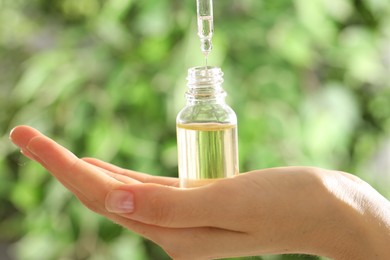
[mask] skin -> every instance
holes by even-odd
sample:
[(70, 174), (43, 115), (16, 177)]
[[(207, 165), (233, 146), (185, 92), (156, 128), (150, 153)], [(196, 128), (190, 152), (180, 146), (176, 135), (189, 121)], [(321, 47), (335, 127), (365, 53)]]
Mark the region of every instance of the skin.
[[(178, 188), (177, 178), (158, 177), (121, 168), (94, 158), (78, 158), (68, 150), (31, 127), (25, 126), (18, 126), (11, 131), (10, 138), (21, 150), (22, 154), (39, 163), (44, 167), (68, 189), (89, 209), (157, 243), (174, 259), (205, 259), (270, 254), (298, 253), (319, 255), (335, 259), (390, 259), (390, 203), (369, 185), (360, 179), (347, 173), (308, 167), (288, 167), (259, 170), (241, 174), (237, 177), (221, 180), (202, 187), (187, 189)], [(115, 207), (119, 205), (127, 207)]]

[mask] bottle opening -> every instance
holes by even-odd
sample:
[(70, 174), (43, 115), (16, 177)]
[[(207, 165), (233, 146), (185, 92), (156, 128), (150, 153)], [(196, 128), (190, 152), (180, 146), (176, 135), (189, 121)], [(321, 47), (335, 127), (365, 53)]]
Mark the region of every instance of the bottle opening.
[(189, 88), (190, 87), (198, 87), (214, 85), (221, 85), (223, 82), (223, 74), (222, 70), (218, 67), (208, 66), (200, 66), (198, 67), (194, 67), (189, 69), (188, 71), (188, 75), (187, 79)]
[(223, 79), (223, 72), (219, 67), (205, 66), (204, 66), (190, 68), (188, 71), (187, 83), (188, 89), (186, 93), (187, 100), (190, 102), (201, 102), (211, 100), (219, 101), (223, 100), (226, 94), (222, 87)]

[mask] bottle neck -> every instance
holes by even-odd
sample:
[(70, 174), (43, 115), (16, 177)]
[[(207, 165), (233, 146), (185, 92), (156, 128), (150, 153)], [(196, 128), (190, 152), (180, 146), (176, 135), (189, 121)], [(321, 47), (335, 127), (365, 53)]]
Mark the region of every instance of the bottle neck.
[(226, 93), (222, 87), (223, 79), (223, 73), (220, 68), (216, 67), (193, 67), (188, 70), (187, 85), (188, 89), (186, 93), (187, 103), (189, 105), (197, 104), (202, 103), (225, 103)]

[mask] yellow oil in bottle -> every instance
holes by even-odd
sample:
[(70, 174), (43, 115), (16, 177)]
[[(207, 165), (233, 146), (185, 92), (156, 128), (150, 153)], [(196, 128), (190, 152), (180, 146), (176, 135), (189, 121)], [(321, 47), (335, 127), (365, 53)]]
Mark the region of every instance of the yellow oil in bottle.
[(238, 165), (237, 126), (230, 124), (208, 123), (192, 123), (188, 124), (177, 124), (178, 152), (178, 156), (180, 180), (180, 187), (195, 187), (204, 185), (221, 178), (231, 177), (239, 173)]

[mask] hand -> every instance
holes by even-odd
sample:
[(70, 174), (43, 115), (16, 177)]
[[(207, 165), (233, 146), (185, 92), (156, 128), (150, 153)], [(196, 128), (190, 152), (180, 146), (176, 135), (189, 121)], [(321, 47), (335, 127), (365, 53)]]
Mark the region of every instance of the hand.
[(242, 174), (236, 177), (218, 181), (202, 187), (189, 189), (179, 189), (177, 178), (158, 177), (120, 168), (93, 158), (80, 159), (66, 149), (32, 128), (25, 126), (18, 126), (11, 132), (10, 137), (25, 156), (40, 163), (44, 167), (79, 199), (86, 207), (139, 234), (157, 243), (174, 259), (206, 259), (239, 256), (286, 253), (300, 253), (320, 255), (340, 259), (390, 259), (390, 253), (386, 246), (390, 243), (390, 203), (367, 184), (356, 177), (346, 173), (306, 167), (291, 167), (260, 170)]

